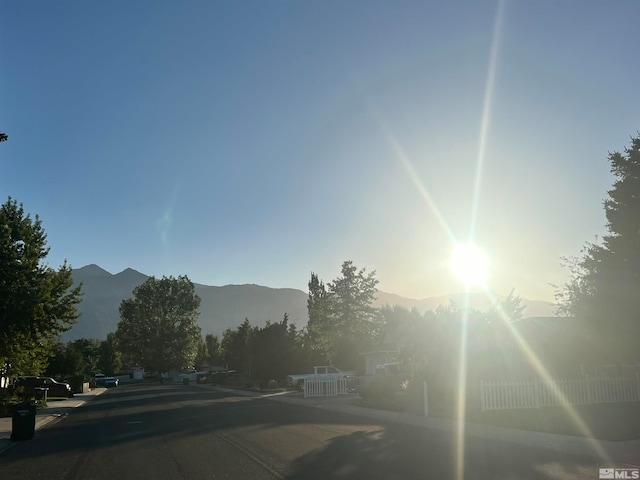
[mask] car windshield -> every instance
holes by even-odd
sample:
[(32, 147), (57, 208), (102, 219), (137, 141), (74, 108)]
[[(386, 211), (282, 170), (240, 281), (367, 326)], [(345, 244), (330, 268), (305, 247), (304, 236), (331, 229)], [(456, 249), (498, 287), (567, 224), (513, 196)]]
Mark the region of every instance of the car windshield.
[(640, 478), (640, 74), (640, 1), (376, 0), (93, 1), (67, 0), (60, 2), (2, 2), (0, 33), (0, 465), (1, 478), (348, 478)]

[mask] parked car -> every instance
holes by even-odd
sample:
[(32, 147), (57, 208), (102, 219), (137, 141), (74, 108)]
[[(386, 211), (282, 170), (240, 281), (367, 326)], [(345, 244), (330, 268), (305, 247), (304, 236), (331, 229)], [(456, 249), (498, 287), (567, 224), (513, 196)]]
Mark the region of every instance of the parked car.
[(115, 377), (105, 377), (103, 383), (105, 388), (116, 387), (119, 385), (119, 379)]
[(182, 383), (183, 379), (187, 379), (191, 382), (197, 382), (198, 378), (201, 377), (209, 375), (209, 371), (198, 371), (194, 369), (178, 374), (179, 381)]
[(73, 395), (70, 385), (65, 382), (59, 382), (50, 377), (27, 376), (23, 377), (20, 377), (14, 382), (12, 391), (15, 391), (16, 388), (23, 387), (26, 395), (35, 395), (36, 388), (47, 388), (47, 397), (72, 397)]
[(105, 385), (105, 381), (106, 375), (105, 375), (101, 373), (96, 373), (94, 376), (94, 382), (96, 387), (104, 387)]

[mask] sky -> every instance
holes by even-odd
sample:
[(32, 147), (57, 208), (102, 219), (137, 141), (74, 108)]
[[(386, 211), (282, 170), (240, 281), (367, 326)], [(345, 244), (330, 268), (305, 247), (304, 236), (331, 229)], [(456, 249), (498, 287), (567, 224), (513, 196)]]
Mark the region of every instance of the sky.
[(553, 301), (555, 289), (569, 278), (560, 258), (579, 254), (582, 246), (606, 234), (603, 202), (614, 180), (607, 159), (608, 151), (623, 151), (640, 129), (638, 90), (640, 83), (640, 3), (633, 1), (347, 1), (112, 1), (21, 2), (0, 0), (0, 130), (10, 136), (0, 147), (0, 196), (22, 202), (26, 211), (41, 218), (51, 250), (47, 262), (56, 269), (65, 259), (75, 268), (94, 263), (115, 274), (129, 267), (149, 275), (186, 275), (194, 282), (210, 285), (247, 284), (306, 290), (311, 271), (327, 282), (336, 278), (345, 259), (377, 275), (380, 290), (416, 299), (459, 292), (462, 287), (450, 268), (450, 255), (457, 242), (472, 241), (487, 253), (491, 267), (487, 287), (500, 295), (514, 291), (523, 298)]

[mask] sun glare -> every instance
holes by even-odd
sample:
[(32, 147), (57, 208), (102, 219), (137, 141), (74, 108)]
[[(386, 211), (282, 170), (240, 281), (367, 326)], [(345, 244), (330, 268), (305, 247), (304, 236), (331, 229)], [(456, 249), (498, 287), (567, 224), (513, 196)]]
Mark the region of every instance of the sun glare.
[(451, 259), (451, 266), (454, 273), (466, 286), (486, 286), (489, 270), (489, 260), (486, 254), (477, 245), (470, 243), (465, 244), (458, 244), (453, 251)]

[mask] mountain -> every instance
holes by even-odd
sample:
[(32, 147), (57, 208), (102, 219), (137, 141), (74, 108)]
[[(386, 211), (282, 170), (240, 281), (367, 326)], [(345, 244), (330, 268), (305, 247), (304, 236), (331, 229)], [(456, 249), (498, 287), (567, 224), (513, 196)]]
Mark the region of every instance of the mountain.
[[(465, 306), (465, 294), (463, 293), (420, 299), (412, 299), (393, 294), (382, 292), (378, 292), (378, 298), (374, 306), (393, 305), (397, 305), (409, 309), (415, 308), (420, 312), (437, 309), (436, 308), (441, 305), (447, 306), (451, 301), (460, 306)], [(533, 317), (551, 317), (555, 316), (555, 305), (551, 303), (537, 300), (533, 300), (521, 298), (521, 303), (524, 307), (523, 314), (524, 318)], [(489, 296), (482, 292), (470, 293), (469, 303), (470, 307), (483, 312), (488, 310), (497, 302), (504, 300), (505, 295), (493, 295), (494, 300), (493, 302)]]
[[(287, 312), (290, 321), (300, 329), (307, 325), (307, 293), (300, 290), (287, 288), (271, 288), (252, 284), (240, 285), (212, 286), (194, 284), (196, 292), (201, 298), (200, 314), (198, 322), (204, 334), (213, 333), (221, 336), (226, 328), (235, 328), (247, 317), (254, 326), (263, 326), (267, 320), (280, 321)], [(119, 314), (119, 307), (122, 300), (131, 297), (134, 288), (148, 279), (148, 276), (129, 268), (117, 274), (112, 274), (93, 264), (72, 271), (75, 286), (82, 281), (83, 291), (82, 303), (78, 306), (81, 316), (71, 330), (62, 334), (62, 341), (66, 342), (81, 338), (92, 338), (105, 339), (107, 334), (116, 330)], [(375, 306), (390, 305), (399, 305), (406, 308), (415, 308), (421, 312), (432, 310), (453, 300), (459, 305), (464, 304), (462, 295), (456, 295), (418, 299), (411, 299), (379, 291)], [(553, 316), (553, 305), (544, 302), (522, 299), (525, 317), (536, 317)], [(473, 294), (470, 301), (471, 307), (483, 311), (488, 310), (492, 304), (484, 294)]]
[[(200, 314), (198, 322), (204, 334), (212, 333), (220, 335), (228, 328), (235, 328), (247, 317), (253, 325), (262, 326), (267, 320), (280, 321), (287, 312), (290, 321), (302, 328), (307, 324), (306, 293), (299, 290), (286, 288), (278, 289), (254, 285), (228, 285), (220, 287), (194, 284), (196, 292), (201, 298)], [(81, 316), (71, 330), (62, 335), (62, 342), (83, 338), (93, 338), (104, 339), (108, 333), (116, 330), (119, 317), (119, 307), (123, 299), (130, 298), (134, 288), (147, 280), (148, 276), (129, 268), (115, 275), (108, 272), (96, 265), (89, 265), (72, 271), (74, 286), (82, 282), (83, 298), (78, 307)]]

